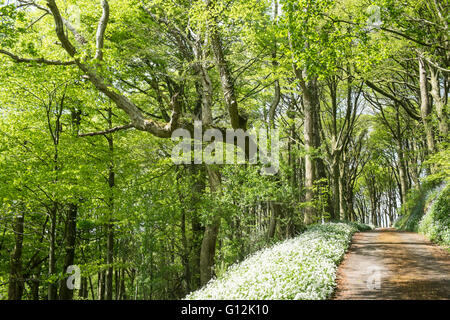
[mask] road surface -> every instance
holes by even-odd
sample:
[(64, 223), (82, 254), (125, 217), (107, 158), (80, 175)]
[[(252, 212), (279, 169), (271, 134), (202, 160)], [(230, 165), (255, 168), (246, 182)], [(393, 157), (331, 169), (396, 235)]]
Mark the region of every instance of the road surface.
[(423, 236), (416, 233), (398, 231), (394, 229), (378, 229), (372, 231), (358, 233), (354, 235), (351, 246), (338, 270), (337, 277), (337, 288), (332, 298), (340, 300), (345, 299), (417, 299), (421, 300), (430, 299), (450, 299), (450, 253), (444, 249), (431, 243)]

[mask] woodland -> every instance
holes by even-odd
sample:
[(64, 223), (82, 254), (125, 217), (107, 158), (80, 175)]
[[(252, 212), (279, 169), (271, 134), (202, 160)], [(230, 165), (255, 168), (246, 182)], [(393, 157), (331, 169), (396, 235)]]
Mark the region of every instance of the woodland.
[[(408, 214), (426, 191), (447, 185), (450, 174), (449, 129), (449, 75), (450, 71), (449, 6), (445, 0), (15, 0), (0, 0), (0, 300), (181, 300), (253, 253), (299, 235), (313, 227), (325, 233), (336, 230), (319, 225), (341, 221), (389, 228)], [(171, 135), (179, 128), (194, 133), (194, 123), (201, 123), (202, 129), (265, 130), (279, 134), (278, 171), (270, 175), (261, 174), (261, 163), (218, 164), (204, 163), (174, 163), (170, 157), (177, 142)], [(73, 265), (79, 272), (75, 290), (66, 284)], [(450, 236), (449, 211), (442, 211), (448, 223), (438, 228)]]

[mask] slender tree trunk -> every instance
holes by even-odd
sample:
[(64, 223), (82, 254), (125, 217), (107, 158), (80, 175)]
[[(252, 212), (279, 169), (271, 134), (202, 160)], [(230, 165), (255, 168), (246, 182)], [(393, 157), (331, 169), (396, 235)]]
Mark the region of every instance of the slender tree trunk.
[(348, 218), (347, 215), (348, 210), (347, 212), (345, 197), (345, 180), (344, 182), (345, 176), (345, 164), (341, 164), (341, 169), (339, 175), (339, 206), (340, 210), (339, 215), (340, 220), (345, 220)]
[(15, 238), (15, 245), (11, 255), (10, 264), (10, 272), (8, 292), (8, 300), (21, 300), (24, 288), (24, 281), (22, 273), (22, 252), (23, 244), (24, 222), (24, 213), (18, 213), (14, 219), (14, 227), (13, 227)]
[[(202, 285), (206, 284), (213, 276), (214, 259), (216, 246), (216, 242), (219, 230), (220, 222), (220, 216), (216, 213), (212, 218), (212, 220), (206, 225), (205, 229), (205, 233), (203, 238), (202, 243), (200, 258), (200, 279)], [(211, 191), (214, 194), (220, 192), (221, 183), (221, 179), (219, 171), (217, 169), (207, 165), (206, 166), (209, 178)]]
[(433, 130), (431, 121), (430, 117), (431, 113), (431, 105), (429, 101), (428, 95), (427, 80), (427, 75), (424, 63), (423, 58), (419, 56), (418, 60), (419, 64), (419, 79), (421, 104), (420, 107), (422, 121), (426, 137), (427, 149), (430, 154), (434, 152), (435, 148), (435, 143)]
[(32, 277), (31, 284), (31, 292), (32, 300), (39, 300), (39, 286), (40, 282), (39, 279), (41, 266), (39, 266), (35, 272)]
[(183, 247), (182, 260), (184, 271), (184, 279), (186, 283), (186, 293), (187, 293), (191, 292), (191, 288), (192, 276), (189, 255), (189, 249), (188, 242), (186, 234), (186, 215), (184, 209), (182, 209), (181, 222), (181, 240)]
[(436, 112), (439, 124), (439, 137), (441, 141), (445, 141), (448, 137), (448, 117), (447, 113), (445, 109), (445, 103), (443, 98), (441, 97), (439, 81), (439, 72), (432, 67), (430, 68), (431, 80), (431, 89), (432, 87), (431, 93), (436, 108)]
[(114, 259), (114, 224), (111, 218), (107, 226), (107, 257), (106, 262), (108, 266), (106, 271), (105, 292), (105, 300), (112, 300), (113, 292), (113, 275), (114, 271), (113, 267)]
[[(51, 210), (50, 215), (50, 236), (49, 259), (49, 276), (53, 276), (56, 272), (56, 258), (55, 254), (56, 248), (56, 231), (57, 207), (55, 203)], [(53, 281), (48, 284), (48, 300), (57, 300), (57, 285)]]
[(419, 152), (415, 141), (412, 141), (412, 150), (415, 155), (410, 161), (409, 164), (410, 175), (414, 184), (415, 189), (419, 190), (420, 188), (420, 184), (418, 168), (419, 166), (418, 157), (417, 155)]
[(84, 299), (87, 299), (88, 297), (88, 279), (86, 277), (82, 277), (81, 280), (81, 284), (79, 296), (80, 297)]
[(102, 271), (98, 273), (98, 300), (105, 300), (105, 271)]
[(377, 208), (376, 201), (373, 197), (371, 200), (371, 206), (372, 222), (376, 228), (377, 226), (378, 228), (377, 213)]
[(197, 216), (192, 218), (191, 226), (193, 235), (192, 242), (193, 251), (192, 264), (192, 289), (196, 289), (201, 286), (200, 275), (200, 261), (202, 246), (202, 236), (205, 232), (205, 228), (201, 224)]
[(338, 219), (340, 216), (340, 181), (339, 162), (337, 154), (333, 154), (332, 159), (332, 186), (333, 212), (332, 219)]
[(333, 207), (331, 219), (340, 219), (340, 191), (339, 187), (340, 173), (341, 148), (341, 140), (338, 136), (338, 131), (337, 122), (338, 112), (337, 89), (338, 83), (337, 78), (333, 76), (329, 78), (328, 86), (330, 91), (331, 105), (331, 125), (330, 154), (332, 186), (332, 197)]
[(191, 217), (192, 241), (191, 239), (192, 255), (191, 282), (191, 289), (194, 290), (201, 286), (200, 279), (200, 260), (202, 244), (202, 237), (205, 232), (205, 228), (201, 225), (198, 212), (199, 210), (198, 206), (199, 206), (201, 196), (205, 191), (206, 167), (203, 165), (190, 165), (189, 168), (191, 172), (191, 176), (193, 180), (193, 188), (192, 207), (197, 209)]
[(120, 300), (126, 300), (129, 298), (127, 298), (125, 282), (125, 278), (124, 275), (126, 274), (123, 274), (121, 281), (121, 287), (120, 292), (121, 292), (120, 296)]
[(273, 239), (275, 235), (277, 220), (280, 215), (281, 208), (280, 204), (275, 203), (272, 201), (269, 202), (270, 206), (271, 212), (269, 223), (268, 232), (268, 239)]
[[(76, 239), (76, 222), (78, 210), (78, 206), (75, 204), (69, 204), (67, 219), (66, 232), (65, 239), (66, 237), (65, 252), (64, 267), (63, 272), (66, 272), (68, 267), (74, 264), (75, 253)], [(73, 289), (69, 289), (67, 285), (67, 277), (62, 280), (60, 284), (59, 299), (62, 300), (72, 300), (73, 296)]]
[(314, 126), (315, 124), (315, 115), (318, 101), (317, 98), (317, 86), (316, 79), (311, 79), (304, 87), (303, 97), (304, 111), (304, 140), (306, 152), (305, 159), (305, 199), (307, 206), (305, 207), (304, 224), (308, 225), (315, 222), (316, 214), (316, 210), (313, 204), (315, 196), (314, 190), (316, 177), (316, 160), (314, 154), (314, 152), (316, 145), (315, 135), (316, 131)]
[(404, 151), (403, 153), (401, 142), (397, 140), (398, 142), (398, 153), (399, 161), (398, 166), (401, 194), (401, 200), (402, 204), (406, 202), (406, 199), (408, 188), (407, 173), (404, 156)]
[(348, 217), (350, 221), (354, 221), (356, 220), (356, 216), (354, 210), (353, 201), (354, 197), (353, 192), (353, 187), (349, 187), (346, 193), (346, 201), (347, 205)]
[[(105, 292), (105, 300), (112, 300), (113, 296), (113, 275), (114, 271), (113, 267), (114, 259), (114, 200), (115, 175), (114, 152), (114, 139), (112, 135), (106, 137), (108, 142), (109, 154), (108, 183), (109, 190), (108, 209), (107, 236), (107, 251), (106, 262), (108, 266), (106, 271)], [(112, 128), (112, 110), (110, 107), (108, 110), (108, 122), (109, 128)]]

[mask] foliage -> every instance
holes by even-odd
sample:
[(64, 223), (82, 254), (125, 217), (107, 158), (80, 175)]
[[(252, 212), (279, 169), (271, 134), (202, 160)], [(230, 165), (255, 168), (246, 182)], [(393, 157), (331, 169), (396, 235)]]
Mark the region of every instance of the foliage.
[(418, 226), (418, 231), (427, 236), (431, 240), (440, 244), (450, 247), (450, 187), (447, 183), (445, 186), (442, 186), (436, 190), (437, 195), (428, 209), (421, 219)]
[(429, 209), (431, 204), (437, 196), (436, 184), (431, 182), (424, 182), (419, 189), (410, 190), (406, 201), (399, 210), (400, 210), (400, 215), (394, 226), (402, 230), (418, 232), (419, 223), (425, 213)]
[[(245, 280), (240, 294), (249, 298), (327, 298), (332, 290), (335, 269), (353, 231), (366, 228), (358, 222), (372, 222), (375, 226), (387, 225), (400, 213), (397, 227), (421, 231), (446, 244), (446, 205), (433, 188), (450, 177), (448, 141), (445, 126), (448, 121), (448, 76), (448, 31), (444, 1), (405, 0), (175, 0), (50, 0), (44, 1), (0, 0), (0, 225), (0, 299), (6, 299), (16, 277), (23, 289), (15, 299), (57, 299), (48, 295), (52, 287), (63, 292), (67, 263), (79, 265), (83, 288), (74, 292), (74, 299), (103, 299), (113, 286), (115, 299), (178, 299), (201, 287), (201, 272), (219, 277), (206, 288), (213, 288), (224, 279)], [(189, 164), (175, 165), (170, 158), (175, 142), (169, 138), (175, 128), (193, 130), (194, 122), (212, 111), (206, 127), (224, 131), (238, 124), (241, 129), (276, 128), (280, 134), (279, 171), (273, 176), (260, 175), (261, 164), (223, 165)], [(428, 107), (430, 115), (422, 115), (418, 58), (425, 60), (426, 81), (436, 80)], [(332, 222), (340, 218), (350, 220), (315, 226), (293, 240), (311, 222)], [(305, 104), (309, 99), (311, 117), (305, 117)], [(427, 146), (429, 136), (437, 141), (434, 147)], [(210, 265), (201, 270), (201, 257)], [(250, 288), (250, 281), (256, 281), (260, 287)], [(242, 276), (232, 270), (247, 270)]]
[(433, 172), (426, 177), (426, 181), (428, 181), (435, 184), (444, 181), (448, 183), (450, 178), (450, 147), (449, 143), (444, 142), (441, 147), (441, 151), (432, 154), (426, 162), (426, 164), (433, 168)]

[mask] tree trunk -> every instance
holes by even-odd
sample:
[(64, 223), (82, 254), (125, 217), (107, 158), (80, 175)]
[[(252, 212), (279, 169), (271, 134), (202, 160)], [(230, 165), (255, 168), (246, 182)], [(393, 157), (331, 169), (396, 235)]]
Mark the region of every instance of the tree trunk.
[[(56, 222), (57, 207), (55, 203), (52, 209), (51, 208), (50, 217), (51, 227), (50, 234), (49, 260), (49, 276), (53, 276), (56, 272), (56, 259), (55, 255), (56, 245), (56, 226), (57, 220)], [(57, 287), (53, 280), (48, 286), (48, 300), (57, 300)]]
[(205, 181), (206, 177), (205, 170), (206, 169), (204, 165), (192, 165), (189, 167), (191, 171), (191, 176), (194, 181), (192, 189), (193, 187), (192, 207), (196, 209), (195, 214), (192, 215), (191, 220), (192, 238), (191, 242), (192, 252), (191, 285), (191, 289), (194, 290), (201, 286), (200, 277), (200, 260), (202, 244), (202, 237), (205, 232), (205, 228), (201, 224), (199, 219), (198, 208), (200, 200), (201, 195), (205, 193)]
[[(74, 264), (75, 253), (76, 239), (76, 223), (78, 208), (77, 204), (69, 204), (67, 219), (66, 232), (65, 238), (66, 238), (65, 252), (64, 267), (63, 272), (65, 273), (68, 267)], [(60, 285), (59, 300), (72, 300), (73, 296), (73, 289), (69, 289), (67, 285), (67, 277), (61, 281)]]
[[(218, 234), (220, 223), (220, 216), (216, 212), (211, 221), (206, 225), (205, 230), (204, 236), (202, 242), (201, 252), (200, 257), (200, 280), (202, 285), (206, 284), (213, 276), (214, 259), (216, 246), (216, 242)], [(221, 182), (221, 178), (218, 169), (212, 167), (207, 165), (206, 166), (209, 178), (211, 191), (213, 194), (220, 192)]]
[(8, 300), (21, 300), (24, 288), (24, 282), (22, 272), (22, 253), (23, 243), (24, 221), (24, 213), (19, 213), (14, 217), (14, 222), (15, 246), (13, 251), (11, 255), (10, 264), (10, 272), (8, 292)]
[(105, 271), (102, 271), (98, 273), (98, 300), (105, 300)]
[[(324, 161), (322, 157), (315, 157), (316, 165), (316, 182), (315, 188), (319, 188), (318, 189), (316, 197), (320, 200), (320, 207), (322, 211), (322, 219), (323, 217), (323, 213), (330, 213), (333, 209), (333, 205), (332, 201), (329, 196), (328, 180)], [(319, 109), (319, 103), (317, 99), (317, 103), (314, 109), (314, 121), (313, 125), (314, 133), (314, 150), (318, 150), (321, 146), (321, 127)], [(317, 92), (317, 88), (314, 90)]]
[(433, 130), (431, 121), (430, 117), (431, 113), (431, 105), (429, 101), (428, 95), (427, 80), (427, 75), (424, 63), (423, 58), (419, 56), (418, 61), (419, 66), (420, 96), (421, 103), (420, 108), (422, 121), (426, 137), (427, 149), (430, 154), (434, 152), (435, 148), (435, 144)]
[(354, 197), (353, 192), (353, 187), (349, 187), (346, 193), (346, 201), (347, 205), (346, 205), (348, 213), (348, 219), (351, 221), (355, 221), (356, 219), (356, 215), (354, 211), (353, 201)]
[[(247, 120), (240, 115), (238, 109), (238, 104), (237, 100), (233, 81), (228, 64), (223, 53), (222, 42), (219, 34), (217, 25), (213, 25), (211, 30), (210, 37), (212, 49), (217, 67), (219, 72), (224, 98), (228, 111), (230, 117), (230, 121), (233, 129), (241, 129), (246, 130), (246, 124)], [(212, 5), (211, 1), (207, 0), (208, 6)]]
[(448, 138), (448, 116), (445, 109), (445, 103), (443, 98), (441, 97), (439, 81), (439, 72), (432, 67), (430, 68), (431, 78), (431, 89), (432, 87), (431, 93), (436, 109), (436, 113), (438, 118), (439, 128), (439, 140), (444, 141)]
[(270, 205), (271, 213), (270, 218), (268, 231), (268, 235), (267, 235), (269, 240), (274, 238), (276, 229), (277, 221), (277, 220), (280, 215), (281, 208), (280, 204), (275, 203), (271, 201), (270, 200)]
[(340, 198), (339, 183), (340, 179), (339, 164), (338, 155), (334, 154), (333, 152), (331, 168), (332, 167), (332, 193), (333, 206), (332, 219), (338, 219), (340, 215)]
[(39, 265), (38, 269), (35, 274), (33, 274), (31, 282), (31, 294), (32, 300), (39, 300), (39, 285), (40, 283), (39, 278), (41, 265), (40, 267)]
[(401, 194), (401, 202), (402, 204), (406, 202), (406, 199), (408, 188), (407, 173), (404, 155), (402, 148), (401, 142), (397, 138), (398, 144), (398, 151), (397, 149), (399, 160), (398, 166)]
[(79, 296), (80, 297), (84, 299), (87, 299), (88, 297), (88, 279), (86, 277), (82, 277), (81, 280), (81, 285), (80, 289)]
[[(112, 300), (113, 296), (113, 277), (114, 269), (113, 271), (114, 255), (114, 198), (115, 176), (114, 153), (114, 143), (113, 136), (105, 136), (108, 142), (109, 154), (108, 183), (109, 190), (108, 209), (107, 237), (107, 251), (106, 262), (108, 266), (106, 271), (105, 292), (105, 300)], [(112, 110), (110, 107), (108, 110), (108, 122), (109, 128), (112, 128)]]
[(127, 297), (125, 283), (125, 277), (123, 276), (121, 280), (121, 286), (120, 293), (121, 291), (120, 298), (122, 300), (127, 300)]
[(317, 130), (315, 130), (315, 115), (318, 102), (317, 91), (317, 86), (316, 79), (311, 79), (307, 84), (303, 86), (304, 122), (304, 140), (306, 152), (305, 159), (305, 201), (307, 204), (305, 208), (304, 222), (305, 226), (314, 223), (316, 216), (316, 210), (313, 203), (315, 196), (314, 190), (316, 177), (316, 160), (314, 156), (314, 153), (316, 145), (315, 134)]
[(345, 199), (345, 181), (344, 183), (345, 175), (344, 169), (345, 164), (341, 164), (341, 169), (339, 175), (339, 209), (340, 207), (339, 215), (339, 219), (342, 220), (346, 220), (347, 218), (347, 211)]
[(183, 266), (184, 270), (184, 279), (186, 283), (186, 293), (192, 292), (191, 291), (191, 286), (192, 276), (189, 255), (189, 248), (186, 233), (186, 215), (183, 207), (182, 211), (181, 222), (181, 241), (183, 246), (182, 261)]
[(372, 218), (372, 222), (375, 227), (378, 227), (377, 214), (377, 208), (375, 200), (371, 200), (371, 210)]
[[(219, 74), (224, 100), (229, 114), (231, 125), (233, 129), (243, 129), (245, 132), (247, 125), (247, 119), (241, 116), (239, 113), (233, 78), (231, 74), (229, 66), (223, 51), (222, 41), (219, 32), (217, 21), (210, 21), (211, 25), (209, 36), (213, 55)], [(220, 224), (220, 217), (216, 212), (213, 218), (205, 227), (205, 232), (202, 243), (200, 258), (200, 278), (201, 284), (207, 283), (213, 275), (213, 271), (215, 251), (217, 237)], [(219, 192), (221, 185), (221, 179), (219, 170), (211, 166), (206, 166), (209, 178), (211, 191), (213, 194)], [(209, 0), (205, 0), (206, 7), (210, 12), (214, 11), (214, 2)], [(205, 106), (203, 106), (204, 112), (209, 106), (209, 102), (204, 99)], [(211, 86), (202, 86), (205, 90), (210, 91)], [(204, 117), (203, 120), (210, 121), (209, 117)], [(248, 148), (248, 144), (246, 144), (246, 152)]]
[(110, 217), (110, 221), (107, 226), (107, 257), (106, 262), (108, 266), (106, 271), (105, 292), (105, 300), (112, 300), (113, 292), (113, 276), (114, 270), (113, 272), (114, 252), (114, 225)]
[(201, 224), (197, 216), (192, 218), (191, 226), (193, 235), (192, 242), (193, 251), (192, 264), (192, 289), (194, 290), (201, 286), (200, 275), (200, 267), (202, 244), (202, 236), (205, 232), (205, 228)]
[(411, 178), (414, 184), (415, 189), (419, 190), (420, 188), (419, 172), (419, 162), (417, 154), (419, 154), (419, 151), (415, 141), (412, 141), (412, 152), (415, 156), (411, 159), (411, 156), (410, 158), (409, 165), (408, 165), (410, 173)]

